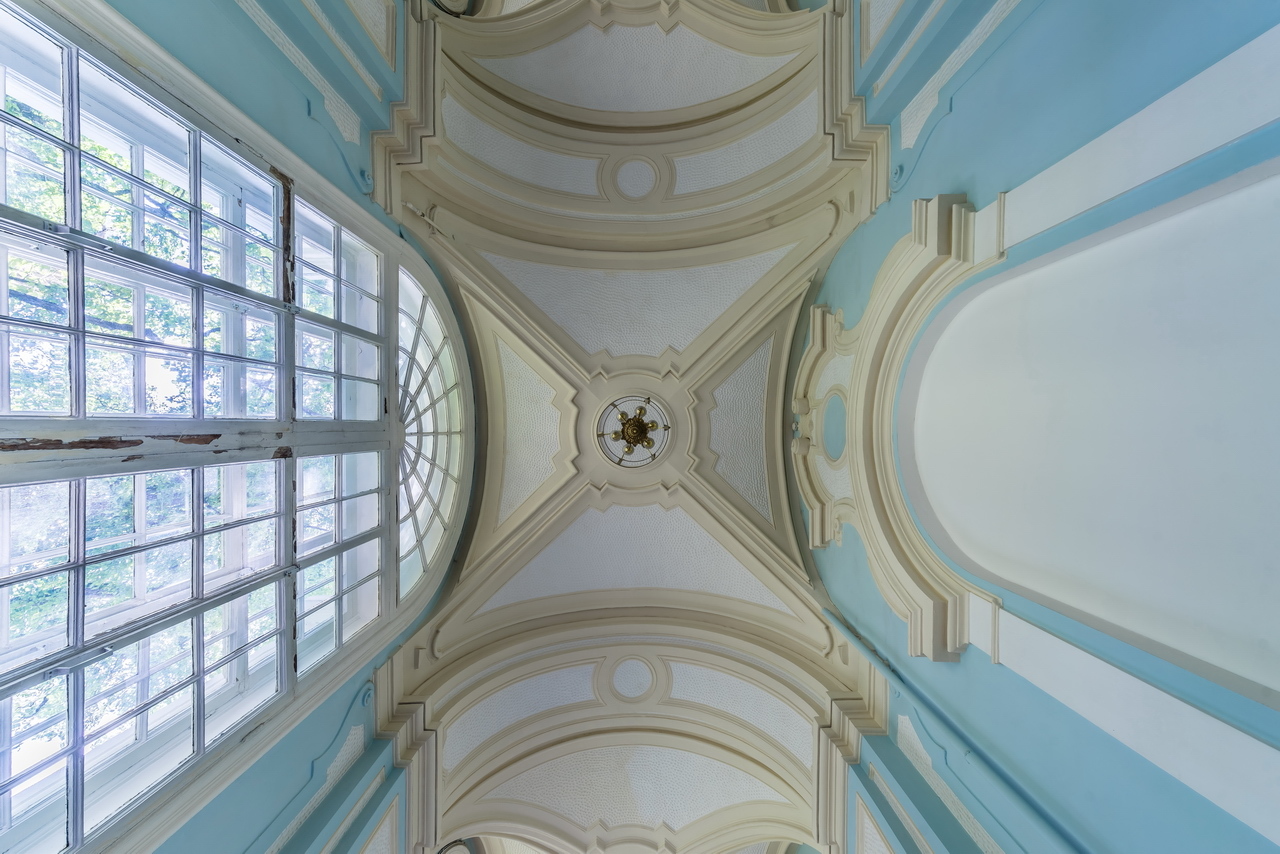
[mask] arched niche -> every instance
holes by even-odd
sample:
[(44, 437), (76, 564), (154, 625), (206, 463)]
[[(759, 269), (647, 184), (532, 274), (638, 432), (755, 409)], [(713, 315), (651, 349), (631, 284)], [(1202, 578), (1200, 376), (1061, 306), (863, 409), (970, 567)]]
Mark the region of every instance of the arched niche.
[(1280, 699), (1280, 624), (1273, 618), (1280, 592), (1274, 536), (1280, 503), (1280, 396), (1275, 391), (1280, 359), (1280, 292), (1275, 288), (1274, 225), (1280, 206), (1280, 176), (1227, 188), (1107, 233), (1067, 254), (1016, 270), (964, 293), (941, 312), (926, 331), (906, 374), (897, 430), (906, 491), (927, 532), (951, 559), (973, 572), (1265, 702)]

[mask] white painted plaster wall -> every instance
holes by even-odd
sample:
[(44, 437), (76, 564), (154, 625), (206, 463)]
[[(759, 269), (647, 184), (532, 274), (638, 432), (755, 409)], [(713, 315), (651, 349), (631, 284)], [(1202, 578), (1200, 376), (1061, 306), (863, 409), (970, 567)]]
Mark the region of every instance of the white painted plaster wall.
[(942, 334), (924, 369), (914, 425), (918, 471), (932, 512), (965, 555), (989, 573), (1272, 688), (1280, 689), (1280, 623), (1273, 618), (1280, 601), (1280, 561), (1274, 540), (1280, 511), (1280, 293), (1274, 245), (1280, 214), (1280, 178), (1271, 178), (997, 285), (962, 308)]

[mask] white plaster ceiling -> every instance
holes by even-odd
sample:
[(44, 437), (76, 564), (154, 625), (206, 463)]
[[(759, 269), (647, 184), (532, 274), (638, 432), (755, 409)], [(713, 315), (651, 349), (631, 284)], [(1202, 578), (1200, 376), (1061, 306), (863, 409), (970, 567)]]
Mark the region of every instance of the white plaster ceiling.
[[(604, 351), (615, 358), (630, 355), (659, 356), (667, 347), (681, 352), (739, 298), (764, 277), (795, 247), (791, 244), (730, 261), (672, 269), (608, 269), (539, 263), (485, 252), (480, 254), (508, 281), (527, 296), (589, 354)], [(622, 263), (637, 261), (628, 256)]]
[(786, 604), (682, 508), (665, 509), (657, 504), (637, 507), (614, 505), (603, 511), (588, 509), (522, 569), (479, 609), (479, 613), (535, 599), (599, 590), (634, 591), (640, 589), (662, 589), (703, 593), (730, 598), (790, 614)]
[[(473, 341), (484, 399), (485, 469), (473, 536), (449, 596), (391, 664), (398, 714), (439, 737), (438, 830), (446, 838), (494, 836), (562, 854), (652, 851), (752, 852), (761, 839), (832, 845), (844, 832), (814, 823), (844, 796), (821, 771), (858, 750), (854, 725), (879, 733), (887, 696), (871, 667), (827, 626), (805, 570), (786, 496), (784, 383), (803, 296), (845, 236), (873, 209), (881, 160), (835, 139), (851, 121), (830, 111), (825, 13), (769, 14), (717, 0), (647, 1), (544, 0), (472, 20), (436, 17), (435, 109), (416, 155), (398, 165), (390, 209), (426, 248), (456, 294)], [(626, 395), (648, 396), (670, 426), (664, 450), (652, 465), (626, 470), (597, 448), (597, 420), (610, 402)]]
[(505, 342), (498, 341), (504, 406), (506, 412), (521, 413), (519, 428), (506, 430), (503, 435), (502, 488), (498, 522), (503, 522), (555, 472), (554, 459), (559, 449), (560, 412), (554, 404), (555, 390)]

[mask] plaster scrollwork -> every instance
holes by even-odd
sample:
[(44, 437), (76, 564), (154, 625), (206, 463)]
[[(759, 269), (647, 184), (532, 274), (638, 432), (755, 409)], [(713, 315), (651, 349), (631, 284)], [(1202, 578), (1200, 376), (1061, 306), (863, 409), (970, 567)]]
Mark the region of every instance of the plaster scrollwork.
[[(909, 653), (937, 660), (955, 660), (967, 643), (967, 605), (970, 592), (987, 599), (987, 594), (960, 577), (938, 556), (914, 521), (896, 467), (894, 444), (898, 385), (911, 348), (931, 314), (956, 287), (981, 270), (1003, 259), (1002, 254), (974, 261), (974, 211), (962, 195), (943, 195), (914, 203), (912, 231), (890, 251), (875, 280), (867, 309), (853, 330), (843, 331), (840, 317), (815, 308), (811, 343), (803, 357), (794, 398), (799, 434), (792, 447), (802, 497), (811, 515), (810, 542), (817, 549), (839, 539), (839, 526), (849, 523), (860, 533), (877, 586), (892, 609), (908, 623)], [(841, 462), (849, 473), (836, 478), (830, 461), (821, 450), (818, 406), (832, 391), (848, 391), (850, 438)]]

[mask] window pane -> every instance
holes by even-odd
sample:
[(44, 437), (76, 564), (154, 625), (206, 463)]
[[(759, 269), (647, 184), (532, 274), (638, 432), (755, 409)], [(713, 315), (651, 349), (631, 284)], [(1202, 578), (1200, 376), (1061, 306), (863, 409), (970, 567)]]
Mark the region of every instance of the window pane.
[(311, 611), (334, 598), (337, 592), (335, 571), (337, 563), (336, 558), (328, 558), (299, 571), (297, 578), (297, 609), (299, 613)]
[(203, 325), (203, 347), (207, 351), (273, 362), (277, 359), (278, 321), (276, 312), (245, 300), (206, 292)]
[(56, 572), (51, 574), (0, 587), (0, 613), (6, 617), (7, 631), (0, 639), (0, 671), (5, 671), (63, 648), (68, 644), (68, 572)]
[(0, 805), (7, 799), (11, 813), (11, 823), (5, 833), (6, 854), (45, 854), (62, 850), (68, 844), (68, 786), (67, 782), (68, 760), (64, 758), (53, 762), (38, 772), (23, 779), (6, 792), (0, 786)]
[(142, 195), (145, 215), (143, 250), (149, 254), (185, 267), (190, 264), (190, 212), (181, 204), (156, 193), (146, 192)]
[(105, 334), (140, 338), (150, 342), (189, 348), (195, 344), (192, 287), (133, 267), (90, 256), (86, 261), (85, 290), (85, 321), (87, 329)]
[(0, 376), (4, 381), (8, 399), (0, 402), (6, 412), (16, 414), (51, 415), (67, 415), (71, 409), (70, 366), (70, 338), (66, 335), (12, 325), (0, 324), (0, 344), (5, 364), (0, 367)]
[(298, 554), (307, 554), (329, 546), (335, 542), (335, 507), (332, 503), (298, 511), (297, 535), (298, 539), (297, 550)]
[(260, 522), (239, 526), (205, 535), (203, 539), (203, 568), (205, 589), (207, 593), (240, 579), (248, 577), (278, 565), (277, 524), (275, 519), (268, 519)]
[(299, 619), (297, 656), (299, 673), (305, 673), (336, 648), (336, 632), (335, 605), (331, 603), (316, 611)]
[(48, 249), (0, 233), (0, 313), (17, 319), (66, 325), (69, 319), (67, 252), (54, 249)]
[(296, 200), (295, 205), (295, 217), (294, 221), (295, 237), (297, 242), (296, 251), (298, 257), (317, 269), (330, 274), (337, 274), (337, 227), (332, 221), (301, 200)]
[(70, 484), (67, 480), (49, 483), (23, 485), (0, 489), (0, 576), (51, 567), (69, 560)]
[(380, 540), (371, 540), (343, 553), (341, 557), (341, 588), (346, 591), (360, 581), (376, 573), (380, 566), (381, 544)]
[(191, 502), (192, 478), (190, 470), (180, 469), (136, 475), (125, 475), (91, 478), (85, 481), (86, 518), (85, 523), (85, 541), (87, 554), (94, 555), (188, 533), (192, 530), (192, 511)]
[(335, 415), (335, 382), (332, 377), (303, 373), (299, 372), (298, 377), (298, 416), (307, 419), (332, 419)]
[(190, 356), (178, 355), (165, 352), (152, 352), (147, 355), (145, 380), (146, 410), (147, 414), (178, 416), (188, 416), (192, 414), (192, 360)]
[(273, 369), (265, 369), (245, 368), (246, 394), (246, 405), (245, 418), (274, 418), (276, 414), (276, 402), (277, 398), (276, 383), (277, 372)]
[(298, 459), (298, 487), (297, 504), (302, 505), (311, 504), (319, 501), (330, 500), (335, 497), (336, 456), (319, 456)]
[(371, 294), (380, 293), (379, 268), (379, 255), (365, 243), (344, 230), (342, 234), (342, 265), (341, 276), (343, 280)]
[(380, 302), (362, 291), (344, 284), (342, 288), (342, 303), (341, 318), (344, 322), (375, 333), (379, 331), (379, 319), (381, 308)]
[(299, 365), (319, 370), (332, 371), (336, 369), (335, 350), (335, 332), (314, 325), (300, 322), (296, 325), (297, 347), (297, 360)]
[(234, 225), (244, 228), (261, 240), (271, 243), (278, 243), (276, 219), (281, 191), (279, 183), (231, 153), (207, 136), (201, 135), (201, 157), (202, 173), (201, 204), (204, 210)]
[(329, 317), (336, 317), (335, 296), (337, 285), (332, 277), (304, 266), (300, 266), (301, 284), (299, 303), (302, 308)]
[(81, 133), (83, 150), (163, 191), (184, 199), (190, 198), (189, 159), (189, 132), (187, 128), (91, 63), (82, 58), (79, 66)]
[(241, 520), (274, 513), (277, 508), (277, 489), (279, 465), (277, 461), (258, 462), (206, 467), (204, 471), (204, 525), (209, 528)]
[(136, 381), (137, 372), (140, 367), (138, 355), (132, 348), (97, 344), (91, 342), (86, 345), (86, 407), (89, 415), (131, 414), (138, 409)]
[(16, 776), (36, 766), (55, 753), (69, 745), (67, 677), (57, 676), (26, 690), (19, 692), (0, 702), (1, 716), (9, 720), (9, 759), (8, 776)]
[(5, 112), (56, 136), (63, 136), (62, 75), (62, 51), (59, 46), (4, 9), (0, 7), (0, 32), (4, 32), (4, 40), (0, 44), (0, 85), (3, 89), (3, 108)]
[(86, 636), (93, 636), (186, 601), (191, 595), (191, 542), (184, 541), (88, 565), (85, 570)]
[(17, 127), (7, 127), (0, 136), (0, 157), (4, 170), (4, 203), (53, 222), (66, 222), (64, 152), (55, 145)]
[(211, 670), (204, 678), (206, 743), (211, 742), (235, 726), (275, 696), (278, 690), (278, 639), (270, 639)]
[(342, 335), (342, 372), (348, 375), (377, 380), (379, 373), (380, 348), (377, 344), (351, 335)]
[(342, 417), (347, 420), (378, 420), (382, 415), (381, 396), (378, 384), (364, 381), (344, 378), (342, 382), (343, 399), (342, 404)]
[(379, 452), (363, 452), (365, 453), (345, 454), (342, 458), (342, 494), (347, 497), (378, 488), (381, 478)]
[(356, 498), (348, 499), (342, 502), (342, 538), (345, 540), (376, 527), (379, 523), (379, 496), (375, 494), (369, 494)]
[(379, 580), (374, 578), (358, 587), (353, 591), (342, 596), (342, 641), (345, 643), (361, 629), (368, 625), (378, 616), (379, 610), (380, 591)]
[(91, 831), (172, 772), (194, 752), (194, 685), (181, 690), (161, 704), (88, 741), (85, 746), (85, 831)]

